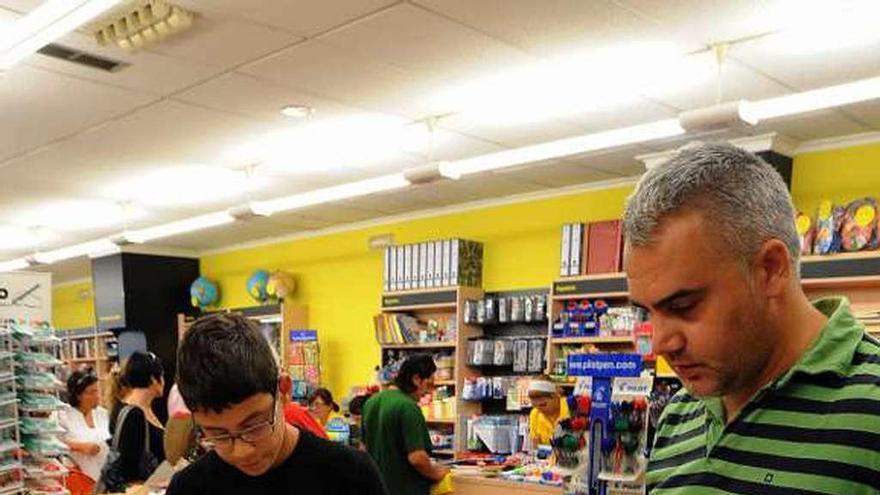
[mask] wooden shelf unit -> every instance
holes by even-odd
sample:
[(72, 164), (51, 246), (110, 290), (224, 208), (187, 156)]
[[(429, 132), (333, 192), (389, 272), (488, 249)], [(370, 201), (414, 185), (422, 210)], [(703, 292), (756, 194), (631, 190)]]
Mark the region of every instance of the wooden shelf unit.
[[(112, 403), (112, 378), (118, 364), (116, 355), (107, 355), (107, 344), (116, 341), (116, 336), (111, 332), (100, 332), (93, 326), (84, 328), (58, 331), (58, 335), (62, 340), (62, 359), (68, 368), (73, 371), (86, 367), (91, 367), (98, 379), (98, 385), (101, 404), (105, 407), (109, 407)], [(89, 356), (82, 356), (74, 352), (75, 346), (87, 346)]]
[[(288, 302), (277, 304), (236, 308), (226, 308), (214, 311), (209, 311), (202, 314), (204, 315), (223, 312), (228, 313), (239, 313), (248, 318), (263, 322), (269, 321), (279, 323), (279, 341), (275, 351), (279, 353), (282, 362), (282, 366), (286, 371), (288, 364), (288, 355), (289, 330), (309, 329), (308, 307), (303, 304)], [(181, 313), (178, 316), (178, 340), (182, 339), (186, 332), (197, 317)]]
[(447, 287), (425, 290), (396, 292), (383, 294), (381, 302), (381, 312), (386, 313), (404, 313), (413, 315), (423, 320), (439, 318), (454, 319), (457, 329), (455, 339), (450, 342), (439, 342), (410, 344), (404, 343), (392, 343), (380, 344), (381, 361), (384, 366), (385, 351), (452, 351), (454, 362), (453, 380), (438, 381), (434, 384), (438, 387), (445, 386), (455, 387), (455, 418), (425, 419), (429, 425), (441, 425), (453, 428), (454, 440), (452, 449), (442, 449), (450, 451), (448, 455), (465, 450), (466, 440), (465, 420), (472, 415), (480, 412), (480, 405), (461, 400), (460, 395), (464, 381), (468, 377), (474, 376), (475, 372), (467, 367), (467, 343), (469, 338), (481, 334), (481, 328), (465, 324), (463, 310), (465, 300), (482, 298), (483, 293), (482, 289), (467, 287)]

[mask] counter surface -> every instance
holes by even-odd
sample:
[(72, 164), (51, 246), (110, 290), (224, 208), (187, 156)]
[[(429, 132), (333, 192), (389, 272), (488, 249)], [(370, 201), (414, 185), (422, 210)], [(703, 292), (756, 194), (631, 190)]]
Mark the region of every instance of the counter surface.
[(454, 495), (562, 495), (564, 490), (560, 487), (556, 487), (510, 481), (501, 479), (470, 475), (454, 475)]

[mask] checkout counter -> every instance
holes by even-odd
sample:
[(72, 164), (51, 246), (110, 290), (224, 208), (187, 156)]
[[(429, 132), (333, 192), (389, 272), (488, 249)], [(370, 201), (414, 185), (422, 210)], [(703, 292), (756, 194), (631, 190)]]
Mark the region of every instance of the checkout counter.
[(453, 475), (454, 489), (454, 495), (561, 495), (565, 492), (561, 486), (548, 486), (531, 483), (519, 482), (476, 475), (466, 474), (468, 475)]

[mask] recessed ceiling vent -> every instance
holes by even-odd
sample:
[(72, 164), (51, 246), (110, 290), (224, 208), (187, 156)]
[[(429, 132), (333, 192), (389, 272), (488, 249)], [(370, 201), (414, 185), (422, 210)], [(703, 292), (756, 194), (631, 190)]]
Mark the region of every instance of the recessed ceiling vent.
[(116, 72), (128, 66), (129, 64), (85, 52), (57, 44), (52, 43), (38, 50), (39, 54), (54, 58), (68, 62), (107, 72)]

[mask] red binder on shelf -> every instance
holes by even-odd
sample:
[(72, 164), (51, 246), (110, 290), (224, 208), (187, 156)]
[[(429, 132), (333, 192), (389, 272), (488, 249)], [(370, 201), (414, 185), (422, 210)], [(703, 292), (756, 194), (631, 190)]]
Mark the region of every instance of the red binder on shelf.
[(587, 274), (615, 273), (621, 271), (623, 242), (622, 238), (621, 223), (618, 219), (612, 221), (596, 222), (589, 224), (588, 245), (587, 254), (588, 258), (587, 265)]

